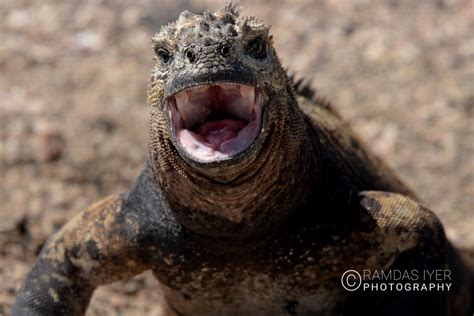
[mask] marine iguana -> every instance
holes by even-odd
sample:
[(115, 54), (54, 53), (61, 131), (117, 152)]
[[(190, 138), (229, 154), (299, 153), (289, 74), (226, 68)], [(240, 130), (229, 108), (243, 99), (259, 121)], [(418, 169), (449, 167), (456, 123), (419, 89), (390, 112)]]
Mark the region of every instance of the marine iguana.
[[(471, 307), (471, 286), (467, 269), (445, 236), (440, 222), (433, 213), (420, 204), (415, 194), (397, 178), (393, 171), (371, 152), (328, 103), (321, 100), (308, 85), (287, 75), (277, 56), (268, 27), (254, 17), (241, 17), (233, 5), (227, 5), (221, 11), (197, 15), (186, 11), (152, 38), (156, 59), (149, 86), (148, 102), (151, 119), (149, 138), (149, 158), (135, 185), (129, 193), (110, 196), (81, 212), (48, 240), (17, 294), (13, 315), (80, 315), (84, 313), (95, 288), (100, 285), (127, 278), (150, 269), (158, 279), (170, 308), (180, 315), (348, 315), (362, 313), (372, 315), (468, 315)], [(404, 291), (369, 292), (345, 290), (340, 279), (346, 270), (395, 271), (449, 270), (452, 286), (449, 291), (416, 292)]]

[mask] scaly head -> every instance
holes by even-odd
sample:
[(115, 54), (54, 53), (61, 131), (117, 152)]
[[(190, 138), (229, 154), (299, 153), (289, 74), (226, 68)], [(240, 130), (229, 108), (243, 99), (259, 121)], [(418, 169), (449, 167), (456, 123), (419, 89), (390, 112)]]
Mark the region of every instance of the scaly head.
[(256, 212), (256, 207), (261, 207), (256, 198), (261, 190), (272, 186), (281, 179), (283, 172), (288, 172), (289, 162), (297, 158), (304, 140), (304, 123), (285, 72), (272, 45), (272, 38), (268, 27), (253, 17), (239, 17), (234, 5), (226, 5), (224, 9), (215, 13), (204, 12), (201, 16), (184, 11), (177, 21), (164, 27), (152, 38), (156, 64), (151, 77), (148, 99), (151, 115), (150, 153), (152, 164), (169, 200), (174, 201), (185, 209), (192, 209), (235, 222), (240, 222)]
[(161, 95), (159, 99), (151, 92), (150, 106), (158, 106), (165, 115), (165, 124), (175, 147), (183, 159), (199, 168), (205, 168), (225, 162), (228, 166), (258, 153), (265, 136), (265, 128), (268, 123), (264, 118), (270, 93), (267, 89), (285, 89), (286, 78), (272, 45), (268, 27), (253, 18), (239, 19), (236, 10), (230, 5), (215, 14), (206, 12), (202, 15), (196, 15), (186, 11), (181, 14), (178, 21), (163, 28), (153, 39), (156, 61), (152, 79), (152, 91)]

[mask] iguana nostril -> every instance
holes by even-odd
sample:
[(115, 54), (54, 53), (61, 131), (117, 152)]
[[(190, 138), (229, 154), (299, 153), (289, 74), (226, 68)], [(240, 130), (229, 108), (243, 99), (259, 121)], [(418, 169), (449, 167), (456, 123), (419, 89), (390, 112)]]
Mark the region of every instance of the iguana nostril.
[(230, 51), (230, 47), (227, 45), (226, 45), (222, 47), (221, 50), (221, 54), (223, 57), (227, 57), (229, 55)]
[(195, 54), (193, 50), (189, 49), (185, 52), (186, 57), (189, 61), (189, 62), (193, 63), (195, 60)]

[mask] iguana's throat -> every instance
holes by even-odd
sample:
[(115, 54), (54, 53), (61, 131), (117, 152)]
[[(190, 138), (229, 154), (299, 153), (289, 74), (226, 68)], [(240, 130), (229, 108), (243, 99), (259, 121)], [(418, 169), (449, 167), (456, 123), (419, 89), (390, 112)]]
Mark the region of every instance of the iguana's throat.
[(286, 221), (300, 206), (306, 202), (311, 180), (314, 176), (315, 168), (303, 115), (290, 95), (281, 93), (284, 97), (275, 94), (270, 96), (267, 106), (268, 127), (266, 131), (265, 140), (249, 159), (229, 165), (223, 163), (207, 168), (197, 168), (182, 157), (172, 142), (167, 140), (162, 124), (153, 124), (164, 120), (162, 111), (152, 111), (151, 126), (150, 153), (153, 170), (163, 192), (166, 200), (179, 222), (194, 232), (207, 235), (222, 237), (243, 238), (265, 233)]

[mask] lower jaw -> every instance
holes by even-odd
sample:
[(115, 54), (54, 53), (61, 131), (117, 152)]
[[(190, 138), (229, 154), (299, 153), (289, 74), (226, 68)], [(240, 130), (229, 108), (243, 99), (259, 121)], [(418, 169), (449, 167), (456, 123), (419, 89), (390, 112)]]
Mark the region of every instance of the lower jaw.
[(178, 142), (188, 156), (199, 161), (208, 162), (231, 159), (248, 149), (257, 138), (259, 133), (258, 121), (253, 121), (232, 136), (234, 137), (219, 139), (218, 134), (214, 140), (209, 136), (205, 138), (202, 136), (186, 129), (179, 130), (176, 134)]

